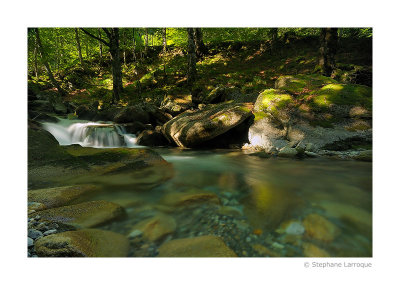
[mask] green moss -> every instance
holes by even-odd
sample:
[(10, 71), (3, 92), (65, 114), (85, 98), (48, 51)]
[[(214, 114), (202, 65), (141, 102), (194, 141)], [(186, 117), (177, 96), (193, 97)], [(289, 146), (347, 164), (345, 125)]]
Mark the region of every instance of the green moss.
[(262, 92), (259, 96), (255, 105), (255, 111), (257, 112), (261, 111), (270, 112), (275, 112), (279, 110), (288, 107), (292, 102), (293, 104), (293, 98), (289, 94), (285, 94), (275, 89), (267, 89)]
[(321, 108), (327, 108), (330, 104), (343, 105), (361, 106), (371, 110), (372, 108), (372, 88), (367, 86), (352, 84), (330, 84), (323, 87), (319, 90), (313, 93), (313, 95), (317, 95), (312, 99), (313, 104)]
[(277, 80), (275, 84), (275, 88), (287, 91), (291, 94), (295, 94), (296, 95), (308, 93), (328, 84), (337, 83), (337, 81), (331, 78), (316, 74), (307, 75), (303, 75), (299, 74), (294, 76), (280, 76)]

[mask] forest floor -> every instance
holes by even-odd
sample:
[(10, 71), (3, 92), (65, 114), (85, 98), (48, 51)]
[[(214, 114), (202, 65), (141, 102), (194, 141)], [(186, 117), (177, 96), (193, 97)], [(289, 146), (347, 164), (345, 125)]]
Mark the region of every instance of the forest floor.
[[(238, 88), (242, 94), (257, 93), (267, 88), (273, 88), (275, 80), (282, 75), (309, 74), (315, 72), (319, 53), (318, 49), (319, 45), (317, 38), (308, 38), (299, 40), (293, 39), (282, 43), (272, 51), (268, 43), (262, 42), (238, 43), (224, 43), (208, 46), (210, 52), (197, 62), (197, 80), (191, 91), (185, 84), (187, 64), (186, 54), (184, 49), (177, 47), (169, 47), (167, 53), (163, 54), (160, 47), (150, 51), (148, 57), (136, 62), (128, 61), (122, 65), (124, 91), (121, 97), (121, 105), (133, 104), (137, 102), (150, 101), (159, 105), (163, 99), (165, 95), (179, 95), (207, 93), (219, 85)], [(85, 69), (77, 67), (61, 72), (55, 72), (56, 78), (62, 82), (62, 86), (69, 91), (66, 100), (81, 104), (90, 103), (98, 101), (102, 104), (108, 104), (112, 97), (112, 78), (109, 62), (99, 63), (98, 59), (86, 63)], [(370, 42), (363, 40), (352, 41), (348, 39), (342, 39), (336, 58), (338, 68), (345, 70), (352, 70), (372, 67), (372, 55)], [(41, 78), (30, 80), (30, 83), (35, 85), (42, 90), (51, 87)]]

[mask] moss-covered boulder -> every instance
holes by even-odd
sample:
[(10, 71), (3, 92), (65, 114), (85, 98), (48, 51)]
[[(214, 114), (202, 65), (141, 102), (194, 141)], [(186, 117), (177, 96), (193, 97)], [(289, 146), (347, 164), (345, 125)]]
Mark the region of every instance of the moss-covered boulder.
[(138, 136), (136, 141), (138, 145), (149, 146), (165, 146), (169, 144), (168, 140), (166, 138), (163, 134), (162, 132), (153, 130), (143, 130)]
[(291, 95), (287, 94), (275, 89), (267, 89), (260, 93), (254, 106), (255, 118), (256, 121), (265, 117), (269, 117), (282, 123), (283, 124), (288, 122), (291, 118), (291, 113), (296, 104), (294, 99)]
[[(41, 219), (44, 220), (63, 224), (77, 228), (88, 228), (98, 226), (114, 220), (123, 217), (125, 213), (124, 209), (120, 205), (105, 201), (91, 201), (83, 203), (44, 210), (39, 212)], [(37, 213), (29, 214), (30, 217), (34, 217)]]
[(312, 101), (315, 107), (322, 109), (327, 109), (333, 105), (340, 105), (359, 106), (372, 110), (372, 88), (367, 86), (362, 85), (350, 84), (329, 84), (312, 93)]
[(191, 238), (177, 239), (169, 241), (163, 244), (159, 249), (159, 257), (237, 257), (236, 253), (226, 245), (222, 239), (218, 237), (209, 235), (207, 236), (202, 236)]
[(98, 189), (93, 185), (76, 185), (72, 186), (68, 186), (51, 188), (40, 189), (36, 190), (28, 191), (28, 202), (34, 202), (43, 204), (45, 206), (40, 208), (41, 210), (69, 205), (77, 203), (87, 198), (96, 193)]
[(284, 90), (291, 94), (295, 95), (299, 95), (309, 93), (322, 87), (329, 84), (336, 84), (337, 81), (331, 78), (316, 74), (311, 74), (309, 75), (292, 75), (280, 76), (275, 82), (275, 88), (278, 89)]
[(78, 146), (66, 146), (62, 147), (58, 146), (55, 149), (63, 154), (67, 158), (64, 160), (59, 160), (55, 159), (52, 163), (44, 163), (38, 166), (33, 166), (28, 168), (28, 182), (31, 189), (45, 188), (48, 184), (58, 186), (77, 184), (97, 184), (126, 186), (132, 189), (148, 189), (165, 181), (172, 177), (173, 171), (172, 165), (164, 160), (160, 155), (149, 149), (133, 149), (121, 148), (109, 149), (89, 148)]
[(35, 242), (35, 250), (39, 257), (126, 257), (129, 252), (129, 241), (125, 236), (113, 232), (96, 229), (82, 229), (84, 230), (69, 231), (46, 236), (40, 239)]
[(214, 103), (218, 103), (223, 102), (228, 92), (228, 89), (222, 86), (217, 86), (217, 87), (207, 94), (201, 99), (202, 102), (207, 104)]
[(248, 103), (222, 103), (215, 105), (209, 105), (200, 110), (194, 111), (187, 111), (179, 115), (168, 122), (164, 125), (162, 130), (164, 134), (171, 142), (175, 142), (178, 146), (187, 147), (195, 147), (200, 145), (205, 142), (209, 141), (237, 126), (243, 122), (248, 118), (252, 116), (252, 109), (253, 105)]

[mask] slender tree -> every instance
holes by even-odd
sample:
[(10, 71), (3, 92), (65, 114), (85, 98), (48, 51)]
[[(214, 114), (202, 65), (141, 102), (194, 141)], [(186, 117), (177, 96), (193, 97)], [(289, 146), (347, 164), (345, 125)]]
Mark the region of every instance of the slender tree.
[(196, 66), (196, 51), (194, 39), (194, 29), (192, 28), (187, 28), (188, 40), (188, 67), (187, 78), (187, 82), (189, 86), (192, 86), (195, 80), (197, 75)]
[(147, 56), (148, 46), (148, 28), (145, 28), (145, 50), (144, 52)]
[(84, 33), (101, 42), (108, 47), (109, 47), (112, 63), (113, 90), (113, 96), (112, 103), (114, 104), (120, 100), (120, 96), (123, 90), (122, 79), (122, 73), (120, 57), (119, 38), (119, 28), (102, 28), (106, 35), (108, 39), (108, 41), (102, 39), (83, 28), (81, 29)]
[(38, 53), (38, 46), (36, 37), (35, 36), (34, 51), (34, 67), (35, 77), (37, 78), (39, 74), (38, 65), (37, 55)]
[(75, 36), (76, 42), (78, 53), (79, 58), (81, 66), (83, 67), (84, 66), (82, 54), (81, 49), (80, 39), (79, 36), (79, 32), (77, 28), (73, 29), (75, 30)]
[(201, 28), (194, 28), (194, 43), (195, 41), (197, 59), (199, 59), (205, 55), (206, 55), (208, 51), (203, 41), (203, 34)]
[(47, 72), (50, 80), (52, 84), (58, 91), (61, 96), (65, 96), (67, 93), (62, 89), (57, 81), (54, 77), (48, 62), (47, 60), (47, 56), (42, 45), (40, 37), (39, 28), (34, 28), (35, 32), (36, 41), (38, 50), (40, 54), (42, 61), (43, 65), (44, 65)]
[(338, 28), (322, 28), (320, 31), (320, 51), (319, 66), (323, 75), (330, 77), (332, 73), (336, 66), (335, 60), (335, 56), (337, 51), (338, 43)]
[(136, 59), (136, 47), (135, 34), (135, 30), (136, 29), (132, 28), (133, 42), (133, 52), (132, 50), (133, 54), (133, 60), (135, 63)]
[[(103, 61), (103, 51), (102, 42), (100, 41), (98, 41), (99, 43), (100, 63), (104, 62)], [(98, 32), (98, 36), (101, 40), (101, 31), (99, 27)]]
[(270, 30), (271, 46), (271, 50), (273, 53), (276, 49), (278, 44), (278, 28), (271, 28)]
[(166, 66), (165, 60), (167, 48), (166, 30), (166, 28), (163, 28), (162, 30), (163, 40), (163, 61), (164, 77), (164, 82), (166, 79), (166, 68), (165, 64)]

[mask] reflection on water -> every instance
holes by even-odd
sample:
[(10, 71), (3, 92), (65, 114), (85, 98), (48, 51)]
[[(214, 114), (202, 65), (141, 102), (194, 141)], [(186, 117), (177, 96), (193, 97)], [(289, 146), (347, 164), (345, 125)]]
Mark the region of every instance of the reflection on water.
[[(219, 235), (240, 256), (372, 256), (372, 164), (363, 162), (316, 159), (303, 160), (265, 159), (246, 155), (239, 151), (199, 151), (161, 148), (156, 150), (166, 160), (173, 164), (174, 176), (163, 184), (145, 191), (106, 189), (98, 198), (116, 202), (124, 206), (129, 214), (127, 221), (116, 223), (106, 228), (126, 234), (130, 234), (128, 228), (144, 219), (162, 213), (170, 215), (176, 220), (177, 226), (175, 233), (169, 235), (167, 239), (183, 238), (207, 234)], [(163, 197), (171, 193), (180, 197), (190, 197), (188, 201), (179, 202), (180, 207), (169, 204), (163, 204)], [(215, 194), (221, 203), (216, 205), (215, 198), (204, 196), (203, 192)], [(162, 241), (153, 242), (155, 255), (159, 246), (164, 242)], [(138, 249), (136, 255), (147, 255)]]

